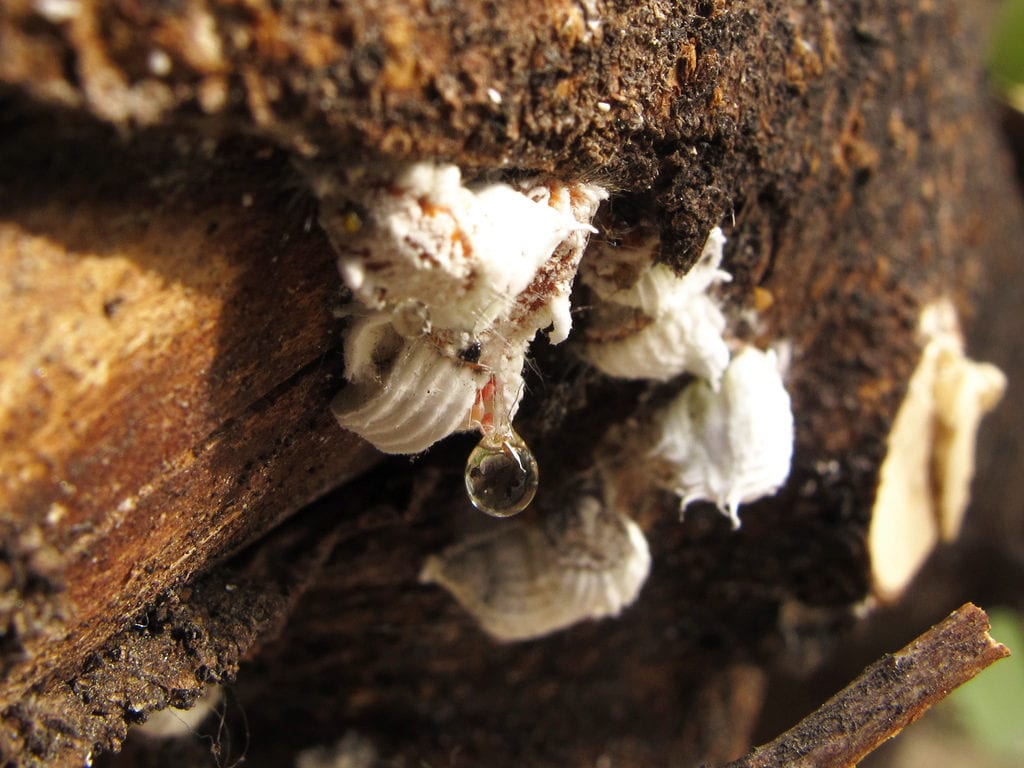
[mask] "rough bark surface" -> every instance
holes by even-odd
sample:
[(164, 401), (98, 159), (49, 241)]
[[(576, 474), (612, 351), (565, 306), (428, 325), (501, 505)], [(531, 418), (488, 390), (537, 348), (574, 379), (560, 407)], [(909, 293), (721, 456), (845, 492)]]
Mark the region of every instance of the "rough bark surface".
[[(339, 359), (325, 356), (333, 333), (330, 305), (340, 300), (333, 262), (318, 232), (305, 233), (299, 218), (290, 230), (268, 229), (267, 210), (297, 195), (285, 187), (245, 208), (242, 199), (259, 177), (255, 162), (241, 172), (217, 164), (193, 164), (173, 151), (163, 157), (180, 176), (161, 189), (159, 160), (148, 152), (134, 158), (105, 131), (90, 128), (40, 136), (36, 129), (15, 121), (2, 144), (5, 196), (0, 234), (5, 262), (4, 306), (11, 315), (1, 334), (4, 420), (0, 503), (11, 542), (12, 594), (27, 592), (28, 600), (10, 600), (4, 640), (5, 687), (14, 701), (45, 672), (70, 671), (162, 590), (199, 569), (209, 556), (232, 551), (375, 460), (372, 450), (334, 427), (332, 416), (318, 405), (338, 387)], [(275, 186), (285, 165), (268, 156)]]
[[(443, 765), (681, 765), (735, 759), (746, 750), (764, 680), (756, 665), (785, 651), (795, 632), (835, 633), (870, 586), (865, 534), (886, 435), (919, 352), (913, 333), (921, 306), (948, 293), (967, 317), (991, 254), (1009, 253), (1024, 234), (1016, 194), (983, 97), (976, 18), (953, 2), (780, 3), (546, 3), (523, 1), (503, 4), (382, 2), (345, 5), (187, 2), (170, 9), (144, 2), (0, 5), (0, 253), (8, 320), (0, 329), (0, 487), (3, 755), (19, 764), (77, 765), (92, 748), (115, 749), (125, 726), (164, 704), (185, 702), (250, 659), (234, 691), (249, 720), (251, 765), (287, 764), (298, 749), (356, 731), (375, 743), (381, 759)], [(748, 337), (789, 340), (794, 355), (787, 382), (798, 421), (791, 481), (775, 498), (749, 506), (739, 533), (708, 507), (677, 521), (674, 498), (654, 494), (643, 519), (656, 567), (639, 603), (619, 621), (588, 625), (521, 646), (494, 646), (442, 592), (415, 583), (424, 555), (483, 525), (461, 496), (461, 470), (471, 441), (455, 438), (419, 460), (389, 459), (226, 564), (224, 558), (377, 459), (372, 450), (334, 425), (326, 404), (340, 383), (340, 280), (298, 167), (370, 161), (373, 157), (451, 159), (472, 174), (538, 172), (605, 183), (614, 193), (596, 225), (606, 238), (640, 225), (661, 230), (664, 261), (684, 267), (715, 223), (726, 227), (730, 313), (763, 310)], [(586, 466), (602, 433), (660, 390), (605, 381), (562, 349), (540, 347), (519, 427), (538, 453), (546, 488), (556, 489)], [(136, 747), (135, 760), (187, 764), (174, 750)], [(225, 594), (241, 570), (248, 586)]]

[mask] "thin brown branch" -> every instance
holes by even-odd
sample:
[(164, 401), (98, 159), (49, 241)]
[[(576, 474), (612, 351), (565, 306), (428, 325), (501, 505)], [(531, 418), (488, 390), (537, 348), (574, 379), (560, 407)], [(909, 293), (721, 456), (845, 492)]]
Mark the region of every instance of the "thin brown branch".
[(794, 727), (771, 742), (755, 749), (745, 757), (721, 768), (766, 768), (770, 766), (837, 768), (856, 765), (862, 758), (924, 714), (930, 707), (994, 662), (1009, 655), (1010, 649), (990, 638), (988, 617), (982, 609), (969, 602), (895, 654), (888, 654), (865, 670), (858, 678)]

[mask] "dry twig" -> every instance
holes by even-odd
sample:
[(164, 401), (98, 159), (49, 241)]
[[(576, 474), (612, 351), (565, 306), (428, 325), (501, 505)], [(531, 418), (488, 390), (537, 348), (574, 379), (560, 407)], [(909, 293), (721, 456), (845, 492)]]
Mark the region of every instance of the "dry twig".
[(836, 768), (856, 765), (862, 758), (924, 714), (930, 707), (994, 662), (1009, 655), (1010, 649), (990, 638), (988, 617), (982, 609), (969, 602), (895, 654), (888, 654), (865, 670), (858, 678), (794, 727), (771, 742), (755, 749), (745, 757), (721, 768), (767, 768), (773, 766)]

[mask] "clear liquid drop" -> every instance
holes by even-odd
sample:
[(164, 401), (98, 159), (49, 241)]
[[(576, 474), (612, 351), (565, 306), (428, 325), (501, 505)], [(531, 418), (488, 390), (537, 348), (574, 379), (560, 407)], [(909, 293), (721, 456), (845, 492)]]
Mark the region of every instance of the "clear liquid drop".
[(531, 503), (537, 490), (539, 477), (535, 458), (523, 439), (509, 427), (507, 430), (486, 433), (468, 458), (465, 473), (465, 482), (468, 495), (474, 506), (482, 512), (497, 517), (509, 517), (522, 511)]

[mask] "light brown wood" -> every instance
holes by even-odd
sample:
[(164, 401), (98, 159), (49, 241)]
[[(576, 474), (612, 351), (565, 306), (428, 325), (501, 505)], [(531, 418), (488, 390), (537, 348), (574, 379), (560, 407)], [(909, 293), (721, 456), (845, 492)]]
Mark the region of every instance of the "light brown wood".
[[(1024, 232), (1017, 197), (979, 88), (981, 42), (974, 12), (947, 0), (851, 3), (670, 2), (348, 3), (335, 7), (282, 3), (60, 3), (0, 2), (0, 230), (3, 302), (0, 326), (0, 545), (1, 752), (29, 765), (79, 764), (92, 743), (115, 750), (128, 722), (170, 701), (191, 699), (208, 678), (229, 679), (248, 653), (251, 665), (237, 683), (256, 742), (250, 764), (290, 764), (298, 750), (357, 728), (397, 762), (555, 765), (732, 759), (746, 747), (763, 679), (749, 661), (770, 658), (796, 633), (786, 617), (810, 615), (811, 633), (834, 636), (871, 588), (865, 537), (887, 435), (920, 352), (914, 331), (922, 306), (948, 294), (971, 332), (970, 313), (992, 255), (1013, 253)], [(740, 341), (788, 343), (793, 355), (785, 382), (797, 414), (793, 472), (781, 492), (744, 510), (738, 533), (711, 508), (691, 510), (682, 524), (672, 494), (637, 489), (655, 568), (636, 605), (621, 620), (581, 626), (528, 645), (492, 647), (446, 595), (415, 580), (425, 557), (484, 525), (467, 506), (460, 483), (467, 447), (458, 438), (350, 481), (376, 454), (334, 425), (327, 405), (341, 383), (339, 280), (309, 187), (309, 174), (380, 160), (443, 159), (486, 178), (536, 173), (601, 182), (613, 193), (594, 223), (609, 243), (641, 231), (661, 235), (661, 259), (677, 269), (690, 263), (713, 224), (726, 229), (727, 312)], [(594, 447), (615, 423), (642, 418), (674, 388), (610, 381), (581, 364), (570, 343), (559, 349), (535, 345), (527, 400), (516, 423), (538, 456), (543, 480), (535, 515), (594, 465)], [(274, 525), (333, 485), (343, 490), (282, 528)], [(316, 563), (298, 584), (288, 580), (296, 560), (315, 549)], [(135, 627), (160, 614), (159, 633)], [(269, 530), (234, 562), (223, 559)]]
[[(338, 428), (324, 405), (338, 386), (342, 358), (332, 347), (341, 287), (331, 251), (317, 229), (308, 226), (309, 208), (282, 212), (275, 197), (247, 192), (223, 177), (214, 199), (203, 194), (207, 179), (185, 176), (157, 194), (149, 181), (127, 178), (114, 195), (75, 194), (82, 177), (69, 167), (68, 186), (37, 205), (25, 201), (35, 192), (30, 181), (0, 216), (0, 302), (5, 314), (0, 336), (0, 510), (26, 541), (20, 558), (30, 562), (43, 549), (53, 585), (31, 596), (38, 605), (23, 608), (14, 639), (22, 656), (10, 669), (4, 689), (15, 698), (45, 670), (71, 669), (159, 593), (245, 543), (374, 461), (374, 450)], [(84, 182), (118, 185), (116, 160), (107, 177)]]

